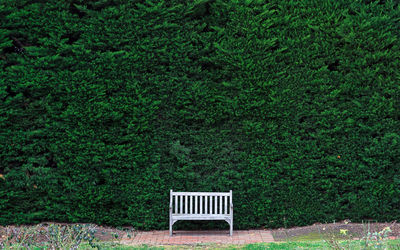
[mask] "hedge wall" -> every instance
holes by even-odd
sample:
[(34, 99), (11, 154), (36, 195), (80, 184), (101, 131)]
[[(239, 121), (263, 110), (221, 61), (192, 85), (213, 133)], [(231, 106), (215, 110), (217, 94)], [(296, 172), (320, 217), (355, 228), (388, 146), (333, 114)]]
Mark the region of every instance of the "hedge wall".
[(169, 191), (234, 191), (235, 229), (302, 225), (348, 218), (357, 221), (372, 219), (383, 221), (400, 219), (400, 6), (394, 1), (338, 0), (334, 1), (226, 0), (134, 0), (65, 0), (1, 0), (0, 9), (0, 224), (36, 223), (41, 221), (88, 222), (110, 225), (131, 225), (140, 229), (167, 229)]

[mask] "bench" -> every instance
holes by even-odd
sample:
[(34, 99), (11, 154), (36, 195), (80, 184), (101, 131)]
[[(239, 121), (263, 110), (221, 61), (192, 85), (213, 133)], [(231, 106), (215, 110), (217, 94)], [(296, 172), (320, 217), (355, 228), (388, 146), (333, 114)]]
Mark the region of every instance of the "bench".
[(170, 189), (169, 224), (169, 233), (172, 237), (172, 228), (174, 223), (180, 220), (225, 220), (230, 226), (230, 237), (233, 233), (233, 213), (232, 190), (229, 192), (174, 192)]

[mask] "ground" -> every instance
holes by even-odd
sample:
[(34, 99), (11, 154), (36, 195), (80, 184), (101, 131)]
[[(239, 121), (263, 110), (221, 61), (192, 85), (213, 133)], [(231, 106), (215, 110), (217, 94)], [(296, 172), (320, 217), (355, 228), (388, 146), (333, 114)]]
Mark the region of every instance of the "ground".
[[(393, 231), (388, 234), (389, 239), (400, 238), (400, 223), (354, 223), (343, 221), (342, 222), (326, 224), (315, 224), (310, 226), (289, 228), (248, 230), (234, 230), (234, 235), (230, 238), (229, 230), (189, 231), (174, 231), (174, 235), (170, 238), (168, 230), (154, 231), (136, 231), (131, 227), (117, 228), (102, 226), (97, 226), (96, 238), (104, 242), (113, 242), (125, 245), (136, 246), (140, 245), (167, 246), (198, 246), (215, 248), (217, 245), (226, 246), (238, 246), (256, 243), (275, 242), (300, 242), (325, 241), (333, 236), (342, 239), (362, 239), (366, 236), (368, 232), (378, 232), (387, 227)], [(0, 234), (4, 233), (5, 228), (0, 226)], [(53, 223), (43, 223), (41, 227), (48, 225)], [(339, 233), (345, 229), (346, 235)], [(71, 224), (56, 223), (59, 225), (69, 225)], [(25, 227), (34, 227), (35, 225)]]
[(371, 233), (380, 231), (384, 228), (389, 227), (393, 231), (387, 235), (392, 238), (393, 237), (400, 238), (400, 223), (393, 222), (391, 223), (375, 223), (377, 222), (353, 223), (344, 221), (340, 221), (342, 222), (325, 224), (317, 223), (313, 225), (303, 227), (283, 228), (271, 230), (271, 232), (276, 242), (277, 241), (281, 241), (292, 240), (296, 241), (301, 240), (320, 240), (322, 236), (330, 236), (333, 234), (340, 235), (340, 230), (342, 229), (349, 230), (346, 232), (346, 236), (352, 236), (360, 239), (368, 234), (368, 229)]

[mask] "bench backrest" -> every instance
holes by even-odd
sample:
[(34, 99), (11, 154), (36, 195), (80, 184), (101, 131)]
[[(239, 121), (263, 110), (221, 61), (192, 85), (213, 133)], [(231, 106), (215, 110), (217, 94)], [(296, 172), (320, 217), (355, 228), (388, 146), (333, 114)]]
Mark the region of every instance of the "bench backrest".
[(170, 189), (170, 205), (173, 214), (185, 214), (189, 215), (192, 214), (199, 215), (197, 214), (218, 215), (227, 215), (231, 213), (231, 206), (233, 206), (232, 199), (232, 190), (229, 192), (174, 192)]

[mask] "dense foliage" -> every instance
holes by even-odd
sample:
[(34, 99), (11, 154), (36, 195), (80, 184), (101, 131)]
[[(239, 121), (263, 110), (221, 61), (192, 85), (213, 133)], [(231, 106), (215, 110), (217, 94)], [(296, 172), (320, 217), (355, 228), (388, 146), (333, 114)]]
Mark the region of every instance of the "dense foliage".
[(131, 0), (48, 0), (1, 0), (0, 8), (0, 224), (33, 223), (44, 221), (89, 222), (112, 225), (131, 225), (140, 229), (167, 229), (169, 191), (234, 191), (235, 229), (302, 225), (348, 218), (357, 221), (372, 219), (383, 221), (399, 219), (400, 207), (400, 8), (396, 1), (254, 0)]

